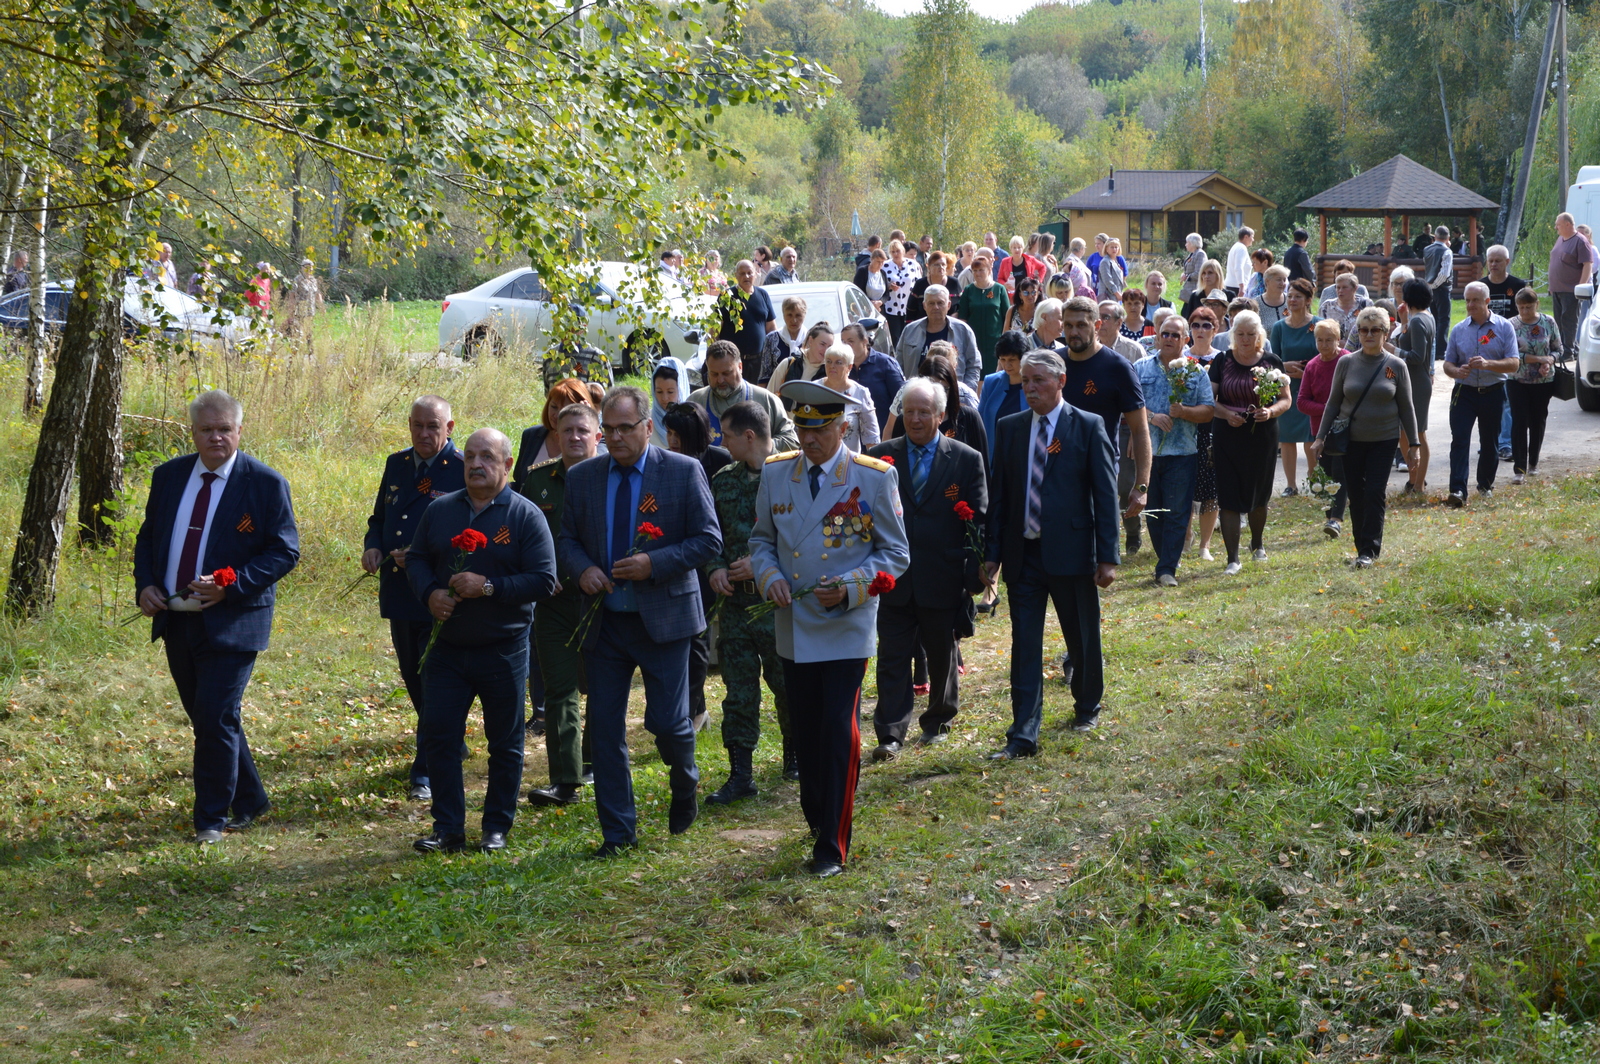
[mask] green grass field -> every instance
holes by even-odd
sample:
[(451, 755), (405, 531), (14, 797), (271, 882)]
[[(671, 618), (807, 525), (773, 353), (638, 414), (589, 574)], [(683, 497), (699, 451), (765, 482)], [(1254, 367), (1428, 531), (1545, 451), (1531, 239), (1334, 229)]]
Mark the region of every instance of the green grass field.
[[(536, 375), (507, 362), (447, 371), (396, 357), (410, 345), (382, 322), (352, 327), (349, 351), (311, 364), (144, 359), (129, 368), (129, 412), (172, 419), (200, 383), (226, 383), (246, 400), (245, 446), (290, 476), (306, 549), (282, 590), (276, 633), (245, 698), (248, 727), (275, 809), (256, 830), (201, 853), (188, 843), (190, 736), (159, 652), (133, 614), (128, 540), (100, 556), (68, 548), (55, 612), (0, 634), (0, 1060), (697, 1062), (1252, 1061), (1593, 1061), (1600, 1048), (1591, 1020), (1600, 1009), (1595, 716), (1600, 638), (1600, 477), (1508, 489), (1465, 511), (1397, 503), (1377, 570), (1347, 570), (1310, 497), (1275, 503), (1267, 530), (1271, 558), (1232, 580), (1190, 556), (1174, 591), (1153, 588), (1150, 551), (1133, 556), (1103, 600), (1109, 693), (1103, 727), (1087, 737), (1068, 732), (1066, 688), (1048, 683), (1041, 757), (998, 767), (984, 760), (1008, 722), (1006, 605), (965, 646), (964, 706), (952, 743), (863, 770), (850, 872), (821, 883), (798, 874), (808, 849), (795, 786), (780, 779), (775, 733), (757, 753), (759, 798), (705, 813), (687, 836), (668, 838), (666, 777), (646, 735), (635, 731), (642, 850), (604, 864), (584, 857), (599, 840), (592, 807), (521, 812), (507, 855), (418, 858), (409, 842), (429, 829), (426, 810), (404, 800), (412, 721), (368, 583), (345, 600), (382, 455), (403, 442), (402, 411), (411, 394), (437, 390), (455, 401), (459, 428), (521, 428), (539, 407)], [(0, 365), (0, 527), (14, 530), (35, 428), (19, 420), (20, 366)], [(130, 503), (141, 503), (149, 460), (174, 441), (157, 421), (135, 423)], [(727, 765), (714, 726), (699, 741), (705, 780), (717, 786)], [(470, 734), (469, 797), (483, 787), (482, 741)], [(545, 781), (543, 745), (531, 744), (526, 782)]]

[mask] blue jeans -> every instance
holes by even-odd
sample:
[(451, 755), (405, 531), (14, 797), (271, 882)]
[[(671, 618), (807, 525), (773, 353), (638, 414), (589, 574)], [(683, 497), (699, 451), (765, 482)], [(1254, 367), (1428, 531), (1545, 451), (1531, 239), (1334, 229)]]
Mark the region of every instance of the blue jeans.
[(1189, 527), (1196, 488), (1199, 463), (1199, 454), (1159, 456), (1153, 458), (1147, 502), (1146, 521), (1151, 541), (1157, 556), (1155, 575), (1176, 574)]
[(1452, 390), (1449, 412), (1449, 422), (1451, 431), (1449, 491), (1454, 494), (1466, 494), (1472, 431), (1476, 427), (1479, 439), (1479, 452), (1476, 474), (1477, 488), (1481, 491), (1492, 489), (1498, 462), (1497, 445), (1505, 402), (1505, 387), (1503, 383), (1482, 389), (1456, 383)]
[(588, 725), (595, 781), (593, 791), (604, 841), (627, 845), (636, 842), (637, 820), (627, 740), (627, 708), (634, 670), (642, 671), (646, 698), (643, 727), (655, 737), (657, 750), (668, 769), (672, 797), (687, 797), (697, 789), (699, 775), (695, 760), (695, 732), (689, 716), (689, 637), (660, 644), (652, 639), (638, 613), (601, 610), (599, 637), (585, 659), (588, 688)]
[(509, 832), (513, 824), (523, 771), (528, 647), (527, 635), (482, 646), (459, 646), (437, 642), (424, 667), (425, 701), (423, 744), (431, 779), (433, 821), (437, 834), (464, 834), (465, 804), (463, 777), (459, 755), (468, 714), (475, 697), (481, 702), (484, 734), (489, 754), (488, 777), (482, 817), (482, 832)]
[(1501, 426), (1497, 442), (1497, 451), (1507, 451), (1512, 449), (1512, 433), (1509, 400), (1509, 394), (1507, 400), (1502, 409)]

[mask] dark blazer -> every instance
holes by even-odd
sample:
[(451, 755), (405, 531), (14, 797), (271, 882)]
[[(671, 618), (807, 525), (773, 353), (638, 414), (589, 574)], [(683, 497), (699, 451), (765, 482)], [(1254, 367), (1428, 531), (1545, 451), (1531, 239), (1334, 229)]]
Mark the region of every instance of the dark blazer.
[(1285, 252), (1282, 262), (1289, 271), (1291, 281), (1302, 277), (1315, 283), (1316, 278), (1312, 261), (1306, 248), (1296, 243), (1291, 243)]
[(544, 449), (549, 437), (549, 427), (542, 425), (536, 425), (525, 429), (521, 436), (514, 465), (510, 474), (509, 482), (513, 490), (520, 490), (522, 480), (533, 468), (550, 459)]
[[(692, 637), (707, 628), (697, 572), (721, 547), (721, 535), (708, 480), (699, 460), (651, 446), (645, 455), (637, 522), (649, 521), (662, 529), (664, 536), (641, 550), (651, 556), (651, 579), (634, 582), (641, 617), (652, 639), (659, 643)], [(555, 549), (562, 569), (580, 575), (594, 565), (610, 575), (607, 527), (606, 487), (612, 460), (607, 454), (579, 463), (568, 471), (561, 530)], [(591, 625), (584, 647), (590, 647), (598, 637), (600, 625)]]
[(974, 448), (939, 434), (921, 502), (914, 499), (911, 487), (911, 463), (908, 440), (903, 436), (870, 448), (866, 453), (875, 458), (893, 459), (911, 558), (909, 569), (883, 598), (891, 606), (913, 605), (932, 609), (957, 609), (965, 606), (969, 596), (982, 589), (978, 555), (969, 545), (969, 532), (965, 522), (955, 515), (956, 502), (965, 502), (973, 509), (978, 530), (986, 528), (988, 497), (983, 458)]
[[(276, 582), (293, 570), (299, 559), (299, 541), (287, 479), (265, 464), (240, 451), (215, 511), (198, 573), (207, 574), (224, 567), (234, 568), (238, 581), (226, 589), (224, 601), (201, 612), (208, 640), (216, 650), (259, 651), (267, 649), (272, 625)], [(154, 470), (144, 518), (135, 542), (134, 569), (136, 589), (164, 585), (173, 526), (189, 516), (177, 514), (185, 486), (199, 456), (190, 454), (165, 462)], [(152, 619), (152, 641), (164, 635), (170, 614), (161, 610)]]
[(464, 464), (452, 441), (447, 441), (429, 467), (428, 475), (422, 483), (417, 482), (412, 447), (390, 455), (386, 462), (363, 544), (363, 550), (378, 549), (386, 556), (378, 572), (380, 614), (381, 618), (426, 622), (433, 619), (425, 604), (414, 596), (404, 571), (388, 560), (389, 551), (411, 547), (422, 514), (433, 500), (464, 488)]
[[(1066, 404), (1057, 420), (1053, 442), (1060, 442), (1059, 452), (1047, 456), (1041, 494), (1041, 555), (1046, 574), (1053, 576), (1093, 575), (1098, 563), (1120, 564), (1115, 452), (1101, 417)], [(1033, 419), (1031, 410), (1000, 418), (989, 485), (989, 535), (986, 546), (989, 561), (1000, 561), (1008, 579), (1020, 578), (1023, 571), (1023, 536), (1026, 514), (1028, 465)]]

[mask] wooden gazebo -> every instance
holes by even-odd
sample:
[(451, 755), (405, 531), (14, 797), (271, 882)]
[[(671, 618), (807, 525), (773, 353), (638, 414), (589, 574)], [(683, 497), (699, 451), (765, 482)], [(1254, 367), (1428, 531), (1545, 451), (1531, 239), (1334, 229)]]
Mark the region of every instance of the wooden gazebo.
[[(1402, 154), (1296, 205), (1317, 212), (1321, 230), (1320, 254), (1315, 259), (1320, 285), (1332, 284), (1335, 263), (1344, 258), (1355, 264), (1357, 276), (1375, 297), (1387, 290), (1389, 274), (1399, 265), (1409, 266), (1421, 276), (1423, 263), (1410, 246), (1412, 216), (1468, 218), (1469, 255), (1455, 255), (1453, 289), (1457, 295), (1465, 285), (1483, 276), (1483, 261), (1479, 243), (1478, 215), (1499, 205), (1414, 161)], [(1383, 255), (1328, 255), (1328, 222), (1329, 216), (1383, 217), (1384, 223)], [(1398, 250), (1393, 243), (1393, 221), (1397, 215), (1401, 220), (1403, 245)]]

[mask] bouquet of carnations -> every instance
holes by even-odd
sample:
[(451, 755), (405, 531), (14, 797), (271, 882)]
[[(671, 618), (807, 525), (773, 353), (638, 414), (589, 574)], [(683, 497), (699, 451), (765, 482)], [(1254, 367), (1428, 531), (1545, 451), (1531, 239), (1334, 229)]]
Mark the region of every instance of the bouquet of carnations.
[(982, 532), (975, 521), (975, 513), (969, 504), (964, 501), (956, 501), (954, 508), (955, 514), (964, 524), (966, 541), (966, 545), (973, 551), (981, 563), (983, 556), (983, 543)]
[[(467, 563), (469, 555), (488, 545), (487, 535), (475, 529), (468, 528), (450, 539), (451, 546), (457, 547), (458, 553), (452, 567), (455, 572), (461, 572)], [(418, 662), (418, 672), (424, 667), (441, 631), (445, 621), (436, 619), (433, 624), (429, 640)], [(447, 592), (452, 599), (456, 597), (454, 589), (446, 588)]]
[[(1193, 355), (1181, 354), (1168, 363), (1165, 373), (1169, 386), (1169, 404), (1180, 405), (1197, 378), (1205, 372), (1205, 368)], [(1162, 450), (1173, 434), (1169, 430), (1162, 437)]]
[[(895, 588), (895, 577), (884, 571), (878, 571), (867, 588), (868, 597), (876, 597)], [(768, 599), (747, 608), (746, 612), (752, 619), (759, 618), (776, 611), (779, 607), (772, 600)], [(831, 585), (814, 584), (791, 592), (791, 605), (800, 598), (815, 591), (824, 586), (842, 586), (837, 584)]]
[[(596, 594), (574, 633), (567, 643), (568, 647), (581, 647), (601, 611), (606, 596), (606, 592)], [(625, 558), (636, 554), (648, 543), (665, 536), (663, 530), (651, 522), (643, 522), (637, 527), (635, 538)]]
[[(1291, 379), (1283, 371), (1257, 364), (1251, 371), (1255, 381), (1255, 390), (1259, 403), (1258, 409), (1269, 407), (1278, 400), (1291, 385)], [(1253, 433), (1256, 423), (1252, 420), (1251, 428)]]

